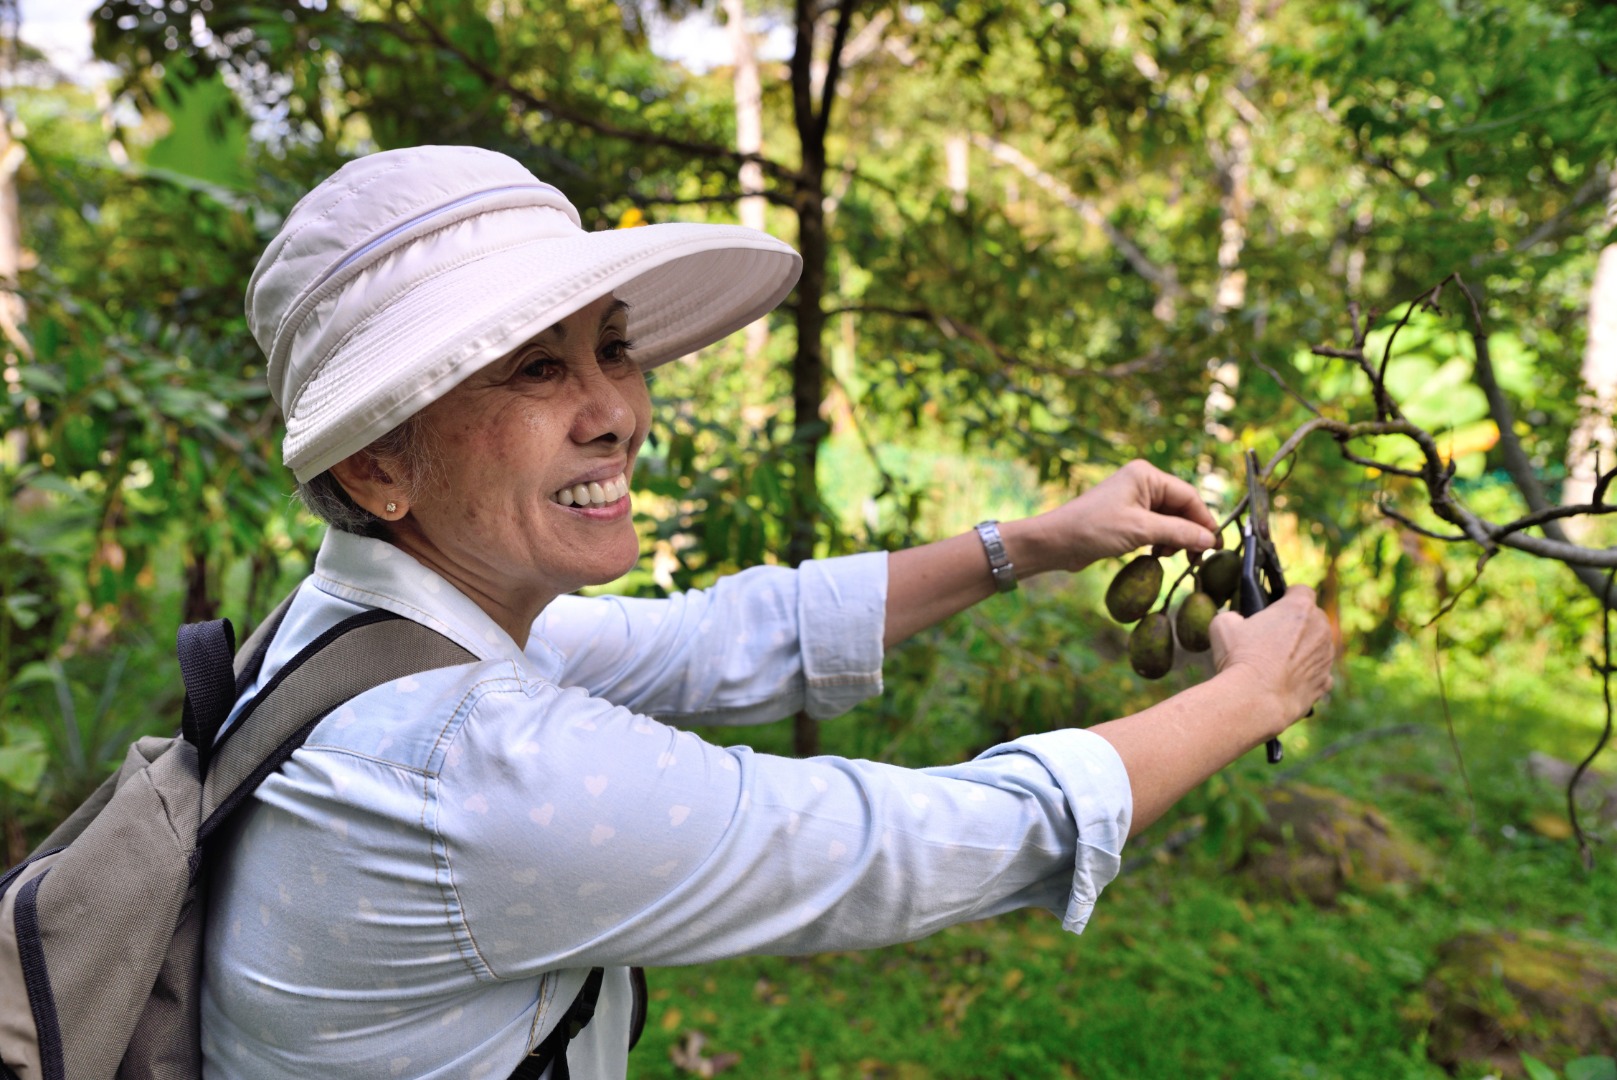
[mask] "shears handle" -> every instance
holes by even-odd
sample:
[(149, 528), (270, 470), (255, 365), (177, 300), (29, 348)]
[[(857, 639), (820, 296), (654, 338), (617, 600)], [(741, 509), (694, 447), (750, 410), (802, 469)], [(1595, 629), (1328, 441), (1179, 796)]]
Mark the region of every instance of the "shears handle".
[[(1248, 531), (1244, 536), (1238, 603), (1239, 610), (1243, 617), (1249, 617), (1262, 611), (1273, 601), (1284, 595), (1286, 587), (1282, 572), (1275, 560), (1266, 560), (1267, 565), (1260, 566), (1258, 558), (1258, 541)], [(1270, 738), (1266, 744), (1267, 761), (1271, 764), (1281, 763), (1284, 753), (1279, 738)], [(1269, 580), (1266, 587), (1264, 577)]]

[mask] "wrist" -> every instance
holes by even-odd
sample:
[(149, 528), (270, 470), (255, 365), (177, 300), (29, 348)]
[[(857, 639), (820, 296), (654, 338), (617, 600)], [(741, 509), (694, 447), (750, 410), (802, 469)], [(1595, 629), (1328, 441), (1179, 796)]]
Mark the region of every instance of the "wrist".
[(1219, 671), (1213, 680), (1231, 699), (1244, 703), (1240, 715), (1251, 723), (1250, 738), (1254, 744), (1279, 735), (1297, 716), (1291, 715), (1287, 705), (1272, 683), (1257, 666), (1249, 661), (1234, 661)]
[(1007, 555), (1015, 568), (1018, 579), (1025, 580), (1056, 568), (1049, 555), (1049, 549), (1042, 530), (1037, 524), (1037, 518), (1024, 518), (1016, 520), (1000, 522), (998, 527)]

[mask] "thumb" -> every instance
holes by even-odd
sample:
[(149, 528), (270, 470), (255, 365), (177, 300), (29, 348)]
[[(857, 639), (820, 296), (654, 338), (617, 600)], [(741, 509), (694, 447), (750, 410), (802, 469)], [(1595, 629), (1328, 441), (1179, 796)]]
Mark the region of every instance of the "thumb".
[(1234, 611), (1222, 611), (1215, 616), (1210, 625), (1209, 631), (1210, 637), (1215, 648), (1220, 648), (1228, 646), (1230, 637), (1237, 632), (1245, 620), (1244, 616)]

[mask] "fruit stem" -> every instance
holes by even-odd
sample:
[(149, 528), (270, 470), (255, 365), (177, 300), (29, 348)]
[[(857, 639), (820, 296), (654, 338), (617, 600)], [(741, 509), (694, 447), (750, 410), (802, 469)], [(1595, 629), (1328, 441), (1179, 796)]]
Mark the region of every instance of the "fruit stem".
[(1195, 565), (1188, 562), (1187, 555), (1187, 566), (1173, 582), (1170, 587), (1160, 610), (1164, 614), (1168, 614), (1176, 591), (1185, 578), (1193, 573), (1195, 569)]

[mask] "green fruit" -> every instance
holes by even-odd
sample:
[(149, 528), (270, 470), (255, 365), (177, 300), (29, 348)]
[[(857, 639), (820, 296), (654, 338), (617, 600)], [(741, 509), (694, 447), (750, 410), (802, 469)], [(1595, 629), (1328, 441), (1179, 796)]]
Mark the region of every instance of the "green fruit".
[(1112, 617), (1122, 623), (1136, 622), (1148, 614), (1156, 602), (1163, 580), (1163, 568), (1160, 560), (1151, 556), (1142, 556), (1125, 565), (1110, 583), (1105, 598), (1106, 607)]
[(1217, 604), (1208, 594), (1198, 591), (1192, 593), (1180, 606), (1175, 625), (1179, 644), (1189, 652), (1204, 652), (1210, 648), (1210, 624), (1217, 610)]
[(1203, 556), (1198, 574), (1200, 589), (1211, 598), (1215, 606), (1221, 606), (1233, 598), (1239, 588), (1241, 557), (1237, 552), (1229, 550), (1218, 550)]
[(1129, 643), (1129, 657), (1131, 666), (1136, 673), (1147, 679), (1159, 679), (1166, 675), (1173, 667), (1174, 653), (1172, 629), (1168, 615), (1159, 612), (1146, 615), (1131, 632)]

